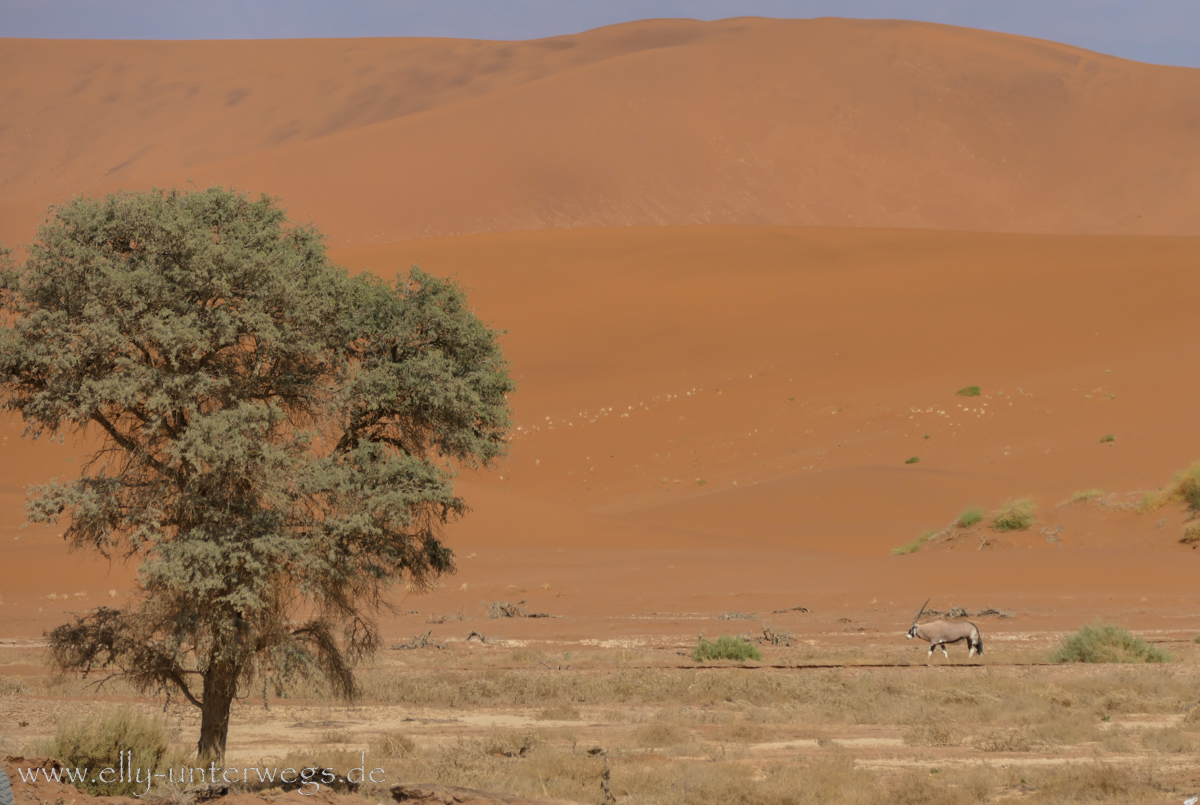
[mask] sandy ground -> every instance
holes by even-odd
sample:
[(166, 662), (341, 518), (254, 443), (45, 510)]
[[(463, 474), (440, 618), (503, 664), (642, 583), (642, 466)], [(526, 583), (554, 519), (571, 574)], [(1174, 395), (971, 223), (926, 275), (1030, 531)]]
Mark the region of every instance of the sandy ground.
[[(767, 611), (798, 605), (854, 617), (883, 608), (902, 618), (932, 594), (935, 606), (998, 607), (1080, 620), (1103, 614), (1150, 626), (1166, 616), (1200, 627), (1194, 585), (1198, 553), (1179, 543), (1181, 511), (1170, 507), (1145, 515), (1090, 503), (1063, 505), (1075, 490), (1098, 488), (1117, 493), (1159, 488), (1200, 453), (1190, 436), (1196, 341), (1191, 322), (1197, 239), (1180, 238), (976, 235), (892, 231), (716, 227), (522, 233), (414, 242), (336, 252), (345, 265), (384, 273), (412, 264), (459, 278), (483, 317), (502, 329), (518, 384), (511, 454), (492, 472), (462, 475), (460, 485), (474, 511), (447, 532), (461, 569), (433, 594), (404, 602), (426, 612), (478, 611), (491, 600), (524, 598), (535, 609), (565, 617), (525, 625), (532, 635), (567, 638), (641, 635), (653, 613)], [(129, 569), (66, 553), (52, 528), (21, 528), (22, 486), (77, 467), (88, 445), (29, 442), (14, 422), (4, 429), (0, 541), (10, 573), (2, 591), (7, 635), (33, 637), (72, 610), (120, 600)], [(1026, 494), (1039, 504), (1035, 529), (1014, 537), (986, 530), (908, 556), (888, 555), (928, 527), (944, 527), (972, 503), (990, 510)], [(955, 394), (967, 385), (980, 385), (978, 398)]]

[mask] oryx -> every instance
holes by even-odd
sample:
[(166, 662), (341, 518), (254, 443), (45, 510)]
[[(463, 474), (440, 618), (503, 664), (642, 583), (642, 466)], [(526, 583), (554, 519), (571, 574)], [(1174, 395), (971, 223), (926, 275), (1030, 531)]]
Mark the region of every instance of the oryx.
[(969, 648), (968, 658), (984, 652), (980, 633), (975, 624), (964, 621), (951, 621), (940, 620), (919, 624), (919, 619), (924, 612), (929, 600), (927, 600), (918, 613), (906, 635), (908, 639), (918, 638), (929, 641), (930, 646), (927, 658), (931, 657), (935, 648), (940, 648), (943, 654), (947, 658), (946, 644), (966, 641)]

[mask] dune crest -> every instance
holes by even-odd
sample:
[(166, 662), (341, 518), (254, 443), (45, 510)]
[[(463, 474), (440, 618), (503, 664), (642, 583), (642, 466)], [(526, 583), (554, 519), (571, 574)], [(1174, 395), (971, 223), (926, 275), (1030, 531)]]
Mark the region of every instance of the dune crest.
[(70, 194), (185, 182), (223, 183), (282, 196), (298, 218), (313, 218), (339, 247), (492, 231), (623, 226), (716, 224), (892, 227), (1039, 233), (1197, 234), (1200, 202), (1200, 105), (1200, 70), (1140, 64), (1044, 41), (929, 24), (891, 21), (733, 19), (709, 23), (681, 20), (645, 21), (528, 43), (398, 39), (154, 43), (0, 40), (0, 91), (11, 123), (0, 134), (0, 234), (8, 241), (27, 238), (46, 204)]

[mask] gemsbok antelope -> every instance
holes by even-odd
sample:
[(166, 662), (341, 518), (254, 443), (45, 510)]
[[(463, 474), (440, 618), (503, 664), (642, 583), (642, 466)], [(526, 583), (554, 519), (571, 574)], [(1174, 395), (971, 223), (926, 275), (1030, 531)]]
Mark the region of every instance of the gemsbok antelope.
[(906, 635), (908, 639), (919, 638), (930, 643), (927, 658), (931, 658), (935, 648), (939, 648), (947, 659), (946, 644), (966, 641), (969, 648), (968, 658), (984, 652), (980, 633), (975, 624), (964, 621), (951, 621), (940, 620), (919, 624), (918, 622), (929, 601), (927, 600), (917, 615)]

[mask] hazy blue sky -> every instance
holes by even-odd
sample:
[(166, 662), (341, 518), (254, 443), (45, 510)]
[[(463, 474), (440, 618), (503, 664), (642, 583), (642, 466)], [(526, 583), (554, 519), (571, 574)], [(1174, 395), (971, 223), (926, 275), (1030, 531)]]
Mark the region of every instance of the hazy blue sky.
[(1200, 67), (1200, 0), (0, 0), (0, 37), (188, 39), (393, 36), (436, 36), (499, 39), (525, 39), (572, 33), (617, 22), (655, 17), (723, 18), (732, 16), (807, 17), (827, 16), (916, 19), (1022, 34), (1064, 42), (1141, 61)]

